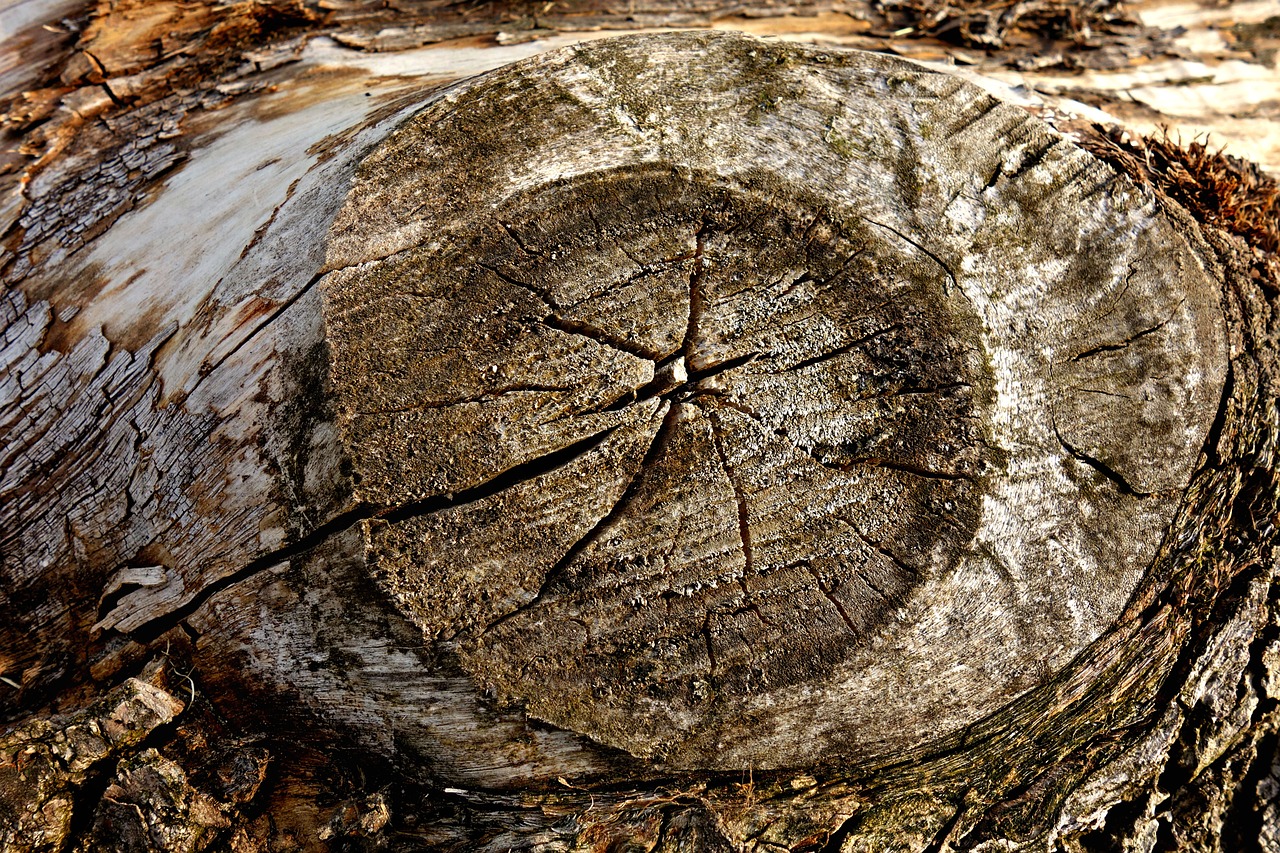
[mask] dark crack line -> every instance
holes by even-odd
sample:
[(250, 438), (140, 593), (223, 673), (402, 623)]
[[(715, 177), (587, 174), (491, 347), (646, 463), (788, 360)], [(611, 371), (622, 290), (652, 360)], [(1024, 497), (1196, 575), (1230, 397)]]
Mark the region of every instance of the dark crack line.
[(567, 304), (563, 307), (573, 309), (621, 289), (628, 287), (645, 278), (660, 272), (665, 268), (693, 259), (693, 254), (684, 254), (669, 258), (664, 258), (645, 264), (627, 254), (628, 258), (638, 265), (640, 269), (630, 275), (626, 279), (608, 284), (599, 290)]
[[(867, 250), (867, 246), (861, 246), (845, 258), (838, 269), (833, 273), (824, 278), (819, 278), (813, 274), (811, 270), (807, 270), (791, 281), (774, 299), (780, 301), (786, 299), (800, 286), (806, 284), (813, 284), (815, 295), (821, 293), (840, 280), (845, 276), (855, 260), (864, 254)], [(767, 291), (779, 286), (786, 277), (784, 276), (765, 285), (747, 286), (728, 296), (736, 296), (752, 291)], [(883, 307), (889, 303), (885, 302), (872, 311)]]
[[(895, 471), (922, 478), (947, 481), (959, 481), (976, 482), (976, 478), (968, 474), (947, 472), (901, 462), (875, 457), (864, 457), (836, 466), (838, 469), (847, 471), (854, 466), (864, 466), (881, 468)], [(829, 467), (835, 463), (826, 463)]]
[(456, 406), (479, 403), (518, 393), (546, 393), (569, 392), (577, 389), (573, 386), (559, 386), (532, 384), (517, 384), (485, 392), (469, 397), (451, 401), (430, 401), (393, 408), (359, 411), (359, 415), (387, 415), (418, 411), (446, 409)]
[(1107, 479), (1114, 483), (1121, 494), (1141, 498), (1149, 497), (1152, 493), (1138, 491), (1118, 472), (1100, 460), (1082, 451), (1071, 444), (1062, 436), (1056, 423), (1056, 418), (1052, 418), (1052, 422), (1054, 433), (1061, 446), (1067, 451), (1070, 456), (1095, 469)]
[(604, 443), (620, 426), (614, 425), (558, 450), (514, 466), (482, 483), (455, 493), (429, 497), (394, 507), (380, 507), (364, 502), (336, 516), (293, 543), (252, 560), (242, 568), (204, 585), (185, 603), (129, 632), (127, 636), (140, 643), (147, 643), (159, 637), (194, 613), (215, 595), (262, 572), (302, 556), (362, 522), (376, 520), (395, 523), (480, 501), (569, 464)]
[(815, 213), (806, 227), (799, 237), (798, 242), (801, 247), (807, 248), (812, 240), (814, 231), (822, 220), (822, 216)]
[(961, 795), (959, 805), (953, 815), (944, 823), (925, 848), (922, 849), (922, 853), (941, 853), (945, 849), (957, 849), (951, 845), (951, 839), (960, 823), (969, 810), (964, 803), (964, 798), (970, 789), (966, 789)]
[(764, 420), (763, 416), (749, 407), (720, 393), (706, 391), (699, 394), (699, 398), (710, 398), (718, 404), (747, 416), (773, 435), (784, 440), (786, 444), (828, 470), (836, 471), (847, 474), (856, 466), (862, 465), (882, 468), (929, 479), (953, 481), (961, 480), (976, 483), (978, 479), (968, 474), (945, 472), (874, 457), (859, 458), (846, 463), (836, 463), (821, 458), (813, 448), (801, 445)]
[(1169, 324), (1185, 302), (1185, 298), (1177, 303), (1174, 308), (1166, 318), (1158, 323), (1134, 334), (1120, 343), (1099, 345), (1076, 355), (1071, 358), (1070, 362), (1078, 362), (1082, 360), (1105, 352), (1116, 351), (1125, 349), (1135, 342), (1161, 330)]
[(962, 389), (968, 389), (972, 387), (970, 383), (960, 382), (954, 382), (935, 386), (903, 386), (886, 395), (881, 395), (878, 399), (886, 399), (892, 397), (920, 395), (940, 395), (952, 391)]
[(714, 412), (708, 412), (708, 420), (711, 426), (712, 440), (723, 471), (732, 489), (736, 506), (738, 529), (744, 561), (744, 572), (738, 583), (748, 601), (750, 594), (745, 582), (745, 577), (755, 572), (752, 538), (750, 530), (749, 515), (745, 492), (734, 469), (730, 466), (724, 447), (721, 426)]
[[(614, 236), (606, 232), (593, 209), (587, 208), (587, 214), (595, 226), (598, 235), (608, 240), (611, 245), (638, 267), (638, 271), (622, 283), (622, 287), (629, 284), (666, 266), (691, 259), (694, 255), (688, 254), (682, 254), (672, 258), (667, 258), (652, 262), (646, 262), (641, 260), (621, 241)], [(603, 293), (613, 288), (607, 288)]]
[(622, 493), (609, 509), (584, 535), (574, 542), (557, 563), (550, 568), (544, 577), (538, 591), (530, 601), (489, 622), (480, 633), (486, 634), (519, 615), (539, 605), (549, 594), (553, 584), (560, 580), (572, 563), (614, 523), (634, 498), (643, 482), (645, 472), (653, 463), (663, 448), (663, 439), (668, 433), (679, 408), (679, 404), (669, 404), (669, 408), (640, 462), (635, 469)]
[(598, 411), (614, 411), (621, 410), (635, 403), (659, 397), (667, 397), (679, 388), (674, 382), (670, 369), (682, 356), (678, 350), (664, 356), (654, 364), (654, 378), (641, 387), (627, 390)]
[(734, 616), (743, 615), (749, 613), (755, 617), (764, 626), (768, 628), (774, 628), (774, 623), (765, 616), (757, 603), (750, 601), (746, 601), (743, 605), (736, 608), (727, 615)]
[(613, 337), (597, 327), (583, 321), (573, 320), (562, 316), (563, 307), (544, 289), (510, 275), (490, 265), (481, 263), (477, 265), (507, 283), (527, 291), (544, 304), (548, 313), (536, 321), (547, 327), (563, 333), (585, 338), (595, 343), (635, 357), (651, 361), (658, 361), (663, 356), (653, 351), (630, 342)]
[(1080, 387), (1082, 386), (1070, 386), (1075, 390), (1085, 393), (1089, 393), (1117, 398), (1132, 400), (1133, 396), (1125, 394), (1120, 394), (1099, 389)]
[(545, 254), (529, 247), (510, 223), (498, 219), (497, 223), (511, 240), (515, 243), (521, 252), (528, 256), (536, 258), (546, 258)]
[(316, 548), (332, 537), (375, 515), (376, 511), (371, 505), (361, 504), (336, 516), (292, 544), (254, 559), (238, 570), (204, 585), (185, 603), (127, 633), (130, 639), (143, 644), (153, 641), (180, 624), (204, 605), (215, 595), (235, 585), (250, 579), (264, 571), (281, 565)]
[[(798, 288), (803, 285), (816, 280), (811, 271), (806, 270), (787, 284), (785, 288), (775, 297), (778, 302), (784, 301)], [(767, 285), (761, 290), (768, 291), (781, 285), (786, 276), (784, 276)], [(739, 291), (740, 294), (745, 291)]]
[(752, 352), (716, 363), (698, 370), (689, 370), (687, 384), (693, 385), (704, 380), (730, 371), (746, 365), (762, 357), (760, 352)]
[(1061, 145), (1067, 143), (1063, 137), (1051, 141), (1046, 145), (1036, 149), (1028, 155), (1024, 152), (1024, 157), (1011, 173), (1008, 173), (1008, 177), (1011, 181), (1040, 166), (1047, 158), (1050, 153)]
[(704, 621), (701, 631), (704, 641), (708, 658), (708, 676), (714, 676), (717, 668), (717, 663), (712, 641), (711, 621), (712, 613), (711, 609), (704, 612)]
[(518, 464), (481, 483), (458, 492), (424, 498), (377, 512), (372, 517), (393, 523), (435, 513), (442, 510), (475, 503), (569, 465), (606, 442), (622, 426), (614, 424), (564, 447)]
[(952, 286), (958, 288), (958, 280), (949, 266), (937, 255), (899, 230), (888, 225), (866, 217), (861, 217), (863, 221), (889, 231), (917, 249), (935, 262), (946, 274), (950, 280)]
[(826, 362), (846, 354), (882, 335), (903, 329), (902, 323), (895, 323), (873, 331), (855, 340), (849, 342), (837, 348), (803, 360), (791, 366), (784, 368), (781, 372), (797, 372), (812, 366)]
[(821, 279), (815, 278), (811, 279), (816, 286), (815, 291), (820, 293), (836, 282), (842, 279), (848, 272), (854, 261), (860, 257), (867, 251), (868, 247), (864, 245), (861, 246), (843, 260), (839, 268), (833, 274)]
[(692, 269), (689, 280), (689, 301), (688, 318), (685, 335), (681, 347), (687, 369), (693, 369), (693, 347), (698, 334), (701, 318), (705, 305), (702, 291), (706, 275), (705, 258), (705, 251), (708, 234), (710, 233), (710, 223), (704, 223), (695, 236), (695, 247)]
[[(891, 561), (895, 565), (909, 576), (914, 578), (919, 576), (919, 570), (909, 565), (879, 542), (872, 540), (853, 520), (841, 515), (835, 517), (845, 523), (864, 544)], [(868, 586), (887, 599), (891, 599), (887, 594), (860, 572), (856, 572)]]
[(301, 288), (282, 303), (227, 352), (211, 365), (206, 362), (200, 365), (197, 382), (191, 388), (180, 395), (181, 399), (187, 399), (192, 391), (200, 385), (204, 379), (219, 370), (226, 361), (237, 354), (263, 331), (294, 305), (316, 285), (327, 273), (319, 271)]
[(656, 274), (662, 271), (664, 267), (672, 266), (692, 259), (693, 254), (684, 254), (669, 258), (664, 258), (645, 264), (627, 255), (634, 262), (641, 265), (641, 269), (630, 275), (625, 279), (607, 284), (595, 292), (589, 293), (574, 301), (561, 304), (564, 309), (570, 310), (579, 308), (585, 304), (616, 292), (621, 289), (628, 287), (645, 278)]
[(698, 396), (713, 399), (717, 404), (741, 413), (754, 421), (769, 433), (782, 440), (790, 447), (827, 469), (848, 473), (844, 469), (827, 462), (816, 456), (812, 449), (799, 444), (766, 421), (763, 416), (745, 404), (732, 399), (721, 393), (707, 391), (702, 393)]
[[(1060, 194), (1065, 195), (1068, 188), (1080, 182), (1083, 177), (1091, 172), (1101, 172), (1100, 178), (1104, 181), (1109, 183), (1114, 177), (1114, 171), (1093, 157), (1083, 158), (1081, 166), (1072, 173), (1069, 178), (1060, 182)], [(1078, 198), (1083, 198), (1089, 195), (1077, 190)]]
[(835, 608), (851, 635), (858, 637), (862, 636), (856, 629), (850, 617), (844, 607), (834, 595), (832, 591), (823, 583), (820, 575), (812, 565), (806, 564), (805, 567), (814, 579), (816, 587), (820, 592)]
[(542, 302), (549, 312), (555, 313), (563, 309), (548, 291), (529, 282), (514, 277), (489, 264), (477, 263), (478, 267), (487, 271), (507, 283), (525, 290)]
[(860, 569), (855, 568), (854, 572), (860, 580), (876, 594), (886, 601), (892, 601), (893, 599), (886, 590), (882, 589), (870, 576)]
[(581, 321), (571, 320), (553, 313), (539, 320), (541, 324), (560, 332), (585, 338), (596, 343), (626, 354), (649, 361), (657, 362), (663, 358), (662, 354), (628, 341), (615, 338), (596, 327)]

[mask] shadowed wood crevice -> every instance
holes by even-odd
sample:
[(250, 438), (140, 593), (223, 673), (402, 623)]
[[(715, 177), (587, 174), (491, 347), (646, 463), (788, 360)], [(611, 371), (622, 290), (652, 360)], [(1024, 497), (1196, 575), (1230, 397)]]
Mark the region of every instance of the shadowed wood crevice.
[(259, 557), (242, 568), (208, 584), (180, 606), (128, 632), (130, 637), (140, 642), (146, 642), (161, 636), (199, 609), (214, 596), (237, 584), (250, 580), (262, 573), (314, 552), (339, 535), (366, 522), (375, 521), (394, 523), (440, 512), (446, 509), (479, 501), (517, 485), (537, 478), (577, 459), (605, 442), (617, 428), (610, 427), (562, 449), (522, 464), (500, 474), (489, 481), (462, 492), (425, 499), (393, 507), (358, 506), (329, 520), (289, 546)]
[(957, 283), (957, 279), (950, 266), (937, 255), (918, 241), (913, 239), (898, 229), (890, 225), (863, 216), (864, 221), (879, 228), (889, 231), (924, 254), (937, 264), (945, 272), (953, 288)]
[[(713, 444), (722, 469), (731, 486), (737, 514), (738, 530), (744, 563), (743, 572), (744, 576), (755, 572), (750, 525), (750, 517), (745, 490), (739, 477), (730, 464), (724, 449), (725, 438), (722, 427), (713, 410), (707, 412), (711, 426)], [(742, 578), (737, 581), (749, 599), (749, 593)]]
[[(1152, 493), (1138, 491), (1120, 474), (1104, 462), (1078, 449), (1064, 439), (1055, 424), (1054, 430), (1059, 442), (1071, 457), (1082, 462), (1095, 470), (1106, 479), (1115, 485), (1120, 494), (1138, 498), (1146, 498), (1151, 497)], [(1107, 395), (1126, 397), (1128, 395)], [(1098, 393), (1096, 390), (1088, 393)]]
[(866, 335), (855, 339), (839, 347), (802, 360), (786, 367), (785, 371), (797, 372), (853, 352), (875, 338), (885, 334), (901, 331), (904, 327), (899, 322), (872, 331)]
[(1107, 352), (1113, 352), (1125, 349), (1135, 342), (1147, 336), (1158, 332), (1166, 326), (1169, 321), (1182, 307), (1185, 299), (1177, 303), (1172, 310), (1169, 317), (1149, 327), (1140, 330), (1119, 343), (1109, 344), (1101, 344), (1071, 357), (1071, 361), (1076, 362)]
[(502, 624), (539, 604), (559, 586), (566, 585), (566, 573), (577, 557), (604, 533), (632, 499), (641, 484), (647, 468), (663, 449), (662, 443), (668, 434), (673, 418), (677, 415), (679, 403), (667, 402), (661, 421), (640, 462), (635, 468), (619, 497), (583, 536), (574, 541), (558, 562), (547, 571), (536, 594), (528, 603), (494, 620), (484, 627), (482, 633), (488, 633)]

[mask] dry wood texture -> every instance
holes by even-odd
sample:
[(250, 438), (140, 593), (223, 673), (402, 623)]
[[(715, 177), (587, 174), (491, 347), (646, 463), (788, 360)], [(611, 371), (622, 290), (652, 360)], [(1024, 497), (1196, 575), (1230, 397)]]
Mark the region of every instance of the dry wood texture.
[[(497, 32), (506, 58), (539, 53), (561, 28), (714, 23), (750, 9), (665, 3), (636, 8), (336, 4), (109, 4), (50, 23), (24, 6), (23, 43), (48, 66), (0, 65), (6, 84), (28, 89), (8, 102), (22, 180), (7, 209), (0, 392), (0, 704), (19, 727), (0, 738), (0, 840), (21, 849), (906, 849), (1266, 849), (1280, 839), (1273, 770), (1280, 677), (1273, 546), (1276, 525), (1275, 184), (1237, 163), (1100, 131), (1033, 96), (1014, 107), (957, 78), (884, 56), (705, 33), (631, 37), (562, 48), (459, 84), (455, 78), (499, 63), (476, 46), (356, 58), (307, 34), (378, 50)], [(1025, 67), (1036, 52), (1091, 74), (1177, 53), (1176, 37), (1100, 3), (1076, 15), (1055, 2), (1005, 8), (924, 4), (804, 8), (843, 42), (926, 34), (898, 52), (990, 50), (990, 64)], [(1263, 52), (1262, 29), (1231, 32)]]
[(372, 567), (428, 636), (458, 645), (464, 666), (535, 715), (629, 752), (689, 767), (794, 767), (897, 749), (971, 721), (1057, 669), (1114, 620), (1158, 544), (1216, 411), (1226, 365), (1218, 288), (1186, 241), (1125, 181), (1024, 114), (969, 86), (892, 61), (719, 38), (673, 37), (592, 44), (494, 74), (420, 113), (363, 162), (332, 236), (325, 290), (335, 398), (359, 498), (396, 518), (369, 528)]

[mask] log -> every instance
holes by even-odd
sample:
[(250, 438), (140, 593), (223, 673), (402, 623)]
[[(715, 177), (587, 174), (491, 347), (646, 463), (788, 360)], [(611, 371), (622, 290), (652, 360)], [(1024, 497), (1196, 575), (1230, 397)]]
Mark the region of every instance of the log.
[[(161, 655), (130, 687), (183, 714), (120, 741), (126, 760), (54, 785), (82, 792), (36, 841), (25, 822), (4, 825), (12, 849), (147, 845), (180, 850), (389, 843), (396, 849), (1049, 849), (1158, 841), (1166, 848), (1271, 843), (1277, 822), (1266, 787), (1275, 737), (1273, 276), (1264, 251), (1191, 216), (1105, 136), (1069, 136), (955, 78), (882, 56), (715, 34), (630, 37), (557, 50), (447, 88), (413, 88), (370, 109), (361, 86), (287, 112), (290, 128), (273, 139), (252, 123), (224, 134), (170, 179), (167, 192), (69, 251), (22, 237), (5, 297), (2, 660), (10, 719), (61, 710), (53, 723), (8, 734), (0, 755), (17, 756), (99, 712), (73, 710)], [(51, 800), (14, 759), (0, 794), (26, 822)], [(229, 182), (219, 229), (205, 215), (210, 176)]]

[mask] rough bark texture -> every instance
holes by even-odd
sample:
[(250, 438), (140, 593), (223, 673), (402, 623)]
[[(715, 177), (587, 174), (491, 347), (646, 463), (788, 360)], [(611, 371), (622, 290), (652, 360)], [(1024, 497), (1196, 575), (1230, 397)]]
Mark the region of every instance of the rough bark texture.
[[(21, 100), (64, 107), (22, 125), (33, 147), (6, 252), (2, 484), (4, 709), (18, 725), (0, 739), (4, 843), (16, 849), (1273, 849), (1279, 841), (1275, 772), (1280, 624), (1273, 590), (1276, 483), (1274, 184), (1239, 164), (1138, 143), (1038, 107), (1089, 149), (967, 85), (887, 58), (711, 36), (674, 36), (569, 49), (452, 89), (423, 89), (457, 76), (469, 53), (389, 82), (303, 60), (297, 73), (270, 66), (302, 55), (301, 33), (351, 34), (387, 10), (114, 3), (60, 25), (79, 36), (53, 90)], [(1052, 3), (1022, 16), (895, 6), (866, 21), (999, 48)], [(495, 6), (476, 32), (505, 27)], [(251, 68), (231, 61), (272, 43)], [(26, 86), (40, 73), (3, 68)]]

